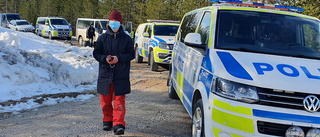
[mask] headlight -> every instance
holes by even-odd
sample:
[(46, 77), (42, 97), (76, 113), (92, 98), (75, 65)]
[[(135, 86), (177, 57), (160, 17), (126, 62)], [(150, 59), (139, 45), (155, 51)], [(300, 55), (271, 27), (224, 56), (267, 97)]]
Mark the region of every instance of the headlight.
[(169, 49), (169, 48), (168, 44), (164, 43), (159, 43), (159, 48), (164, 49)]
[(55, 31), (59, 30), (56, 28), (51, 29), (54, 31)]
[(255, 102), (259, 100), (259, 98), (257, 94), (257, 91), (255, 87), (238, 83), (219, 78), (217, 78), (216, 81), (216, 93), (222, 96), (229, 98), (246, 102), (251, 103)]
[(320, 135), (320, 130), (318, 129), (312, 129), (308, 131), (306, 135), (306, 137), (319, 137)]
[(301, 128), (296, 126), (293, 126), (288, 129), (287, 130), (285, 134), (285, 137), (304, 137), (305, 136), (304, 132)]

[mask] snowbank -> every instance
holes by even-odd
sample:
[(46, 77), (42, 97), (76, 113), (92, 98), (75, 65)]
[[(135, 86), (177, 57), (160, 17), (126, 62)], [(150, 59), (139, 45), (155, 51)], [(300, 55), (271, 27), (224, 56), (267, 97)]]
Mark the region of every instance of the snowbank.
[[(94, 90), (96, 87), (96, 82), (98, 74), (98, 64), (92, 56), (92, 48), (86, 47), (81, 47), (81, 48), (53, 40), (43, 38), (31, 33), (26, 33), (14, 31), (1, 27), (0, 28), (0, 95), (1, 93), (0, 102), (11, 100), (18, 100), (24, 97), (31, 97), (36, 95), (61, 93), (70, 92), (80, 92), (88, 90)], [(1, 105), (0, 107), (0, 113), (1, 111)]]

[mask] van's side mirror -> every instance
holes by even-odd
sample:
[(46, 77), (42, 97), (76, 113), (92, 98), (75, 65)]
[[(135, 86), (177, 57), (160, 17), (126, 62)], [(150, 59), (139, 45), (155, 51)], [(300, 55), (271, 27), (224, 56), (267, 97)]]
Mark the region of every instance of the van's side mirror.
[(45, 23), (45, 25), (49, 26), (49, 23)]
[(71, 23), (67, 24), (70, 26), (71, 26)]
[(33, 23), (29, 23), (32, 25), (33, 25)]
[(188, 33), (186, 36), (184, 41), (185, 45), (193, 47), (201, 48), (205, 49), (206, 47), (203, 43), (202, 45), (201, 39), (201, 35), (198, 33)]
[(142, 35), (145, 37), (149, 37), (150, 36), (148, 32), (144, 32)]

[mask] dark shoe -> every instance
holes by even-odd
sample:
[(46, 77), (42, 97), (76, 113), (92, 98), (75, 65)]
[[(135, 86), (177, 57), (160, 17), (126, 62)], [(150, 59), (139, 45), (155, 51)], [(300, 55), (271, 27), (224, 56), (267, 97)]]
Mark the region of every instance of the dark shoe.
[(112, 130), (112, 125), (113, 125), (112, 121), (107, 121), (109, 122), (103, 122), (103, 130), (110, 131)]
[(113, 128), (115, 136), (116, 135), (123, 135), (124, 133), (125, 127), (123, 125), (119, 124), (117, 126), (116, 124)]

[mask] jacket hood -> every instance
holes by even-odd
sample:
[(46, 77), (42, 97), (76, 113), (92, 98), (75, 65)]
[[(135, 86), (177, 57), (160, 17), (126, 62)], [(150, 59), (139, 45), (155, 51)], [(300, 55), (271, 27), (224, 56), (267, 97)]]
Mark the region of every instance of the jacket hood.
[(216, 58), (213, 63), (212, 67), (214, 68), (216, 76), (232, 81), (242, 83), (259, 87), (263, 87), (273, 89), (278, 89), (290, 91), (313, 93), (320, 93), (320, 91), (313, 90), (319, 88), (320, 78), (320, 67), (319, 60), (302, 58), (290, 57), (275, 55), (261, 54), (244, 52), (219, 50), (209, 54), (212, 58)]
[(116, 37), (117, 36), (119, 36), (125, 34), (125, 33), (121, 25), (120, 26), (120, 27), (118, 31), (119, 32), (114, 33), (116, 32), (113, 32), (113, 31), (108, 25), (107, 30), (105, 33), (108, 35), (112, 35)]

